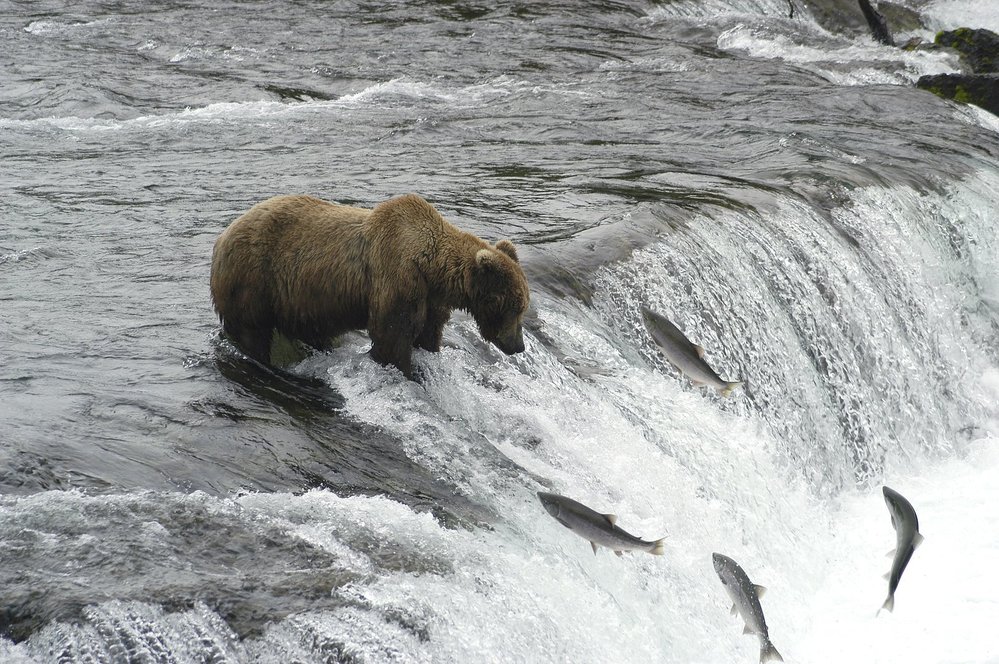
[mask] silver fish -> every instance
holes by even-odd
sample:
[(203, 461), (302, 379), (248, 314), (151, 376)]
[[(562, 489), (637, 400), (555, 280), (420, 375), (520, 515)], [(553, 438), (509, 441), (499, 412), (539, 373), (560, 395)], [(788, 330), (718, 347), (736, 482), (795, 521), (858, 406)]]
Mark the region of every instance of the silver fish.
[(669, 362), (696, 385), (707, 385), (716, 389), (724, 396), (728, 396), (736, 387), (742, 385), (742, 381), (724, 381), (703, 359), (704, 349), (688, 340), (684, 335), (671, 321), (643, 306), (641, 310), (644, 324), (656, 344), (661, 350)]
[(883, 491), (884, 498), (890, 512), (892, 525), (896, 531), (896, 548), (887, 555), (894, 557), (890, 571), (884, 576), (889, 582), (889, 590), (887, 598), (881, 608), (892, 612), (894, 605), (894, 594), (898, 586), (902, 574), (917, 547), (921, 544), (924, 538), (919, 532), (918, 518), (914, 509), (908, 500), (900, 494), (885, 485)]
[(550, 515), (563, 525), (590, 542), (595, 555), (599, 545), (612, 550), (619, 556), (625, 551), (643, 551), (656, 555), (664, 555), (664, 539), (648, 542), (632, 535), (616, 525), (616, 516), (612, 514), (602, 514), (572, 499), (554, 493), (538, 492), (538, 497)]
[(783, 661), (782, 657), (770, 641), (767, 627), (759, 599), (767, 589), (752, 583), (743, 569), (733, 559), (718, 553), (713, 553), (713, 562), (714, 568), (733, 603), (731, 611), (733, 615), (738, 613), (745, 622), (744, 634), (758, 634), (760, 641), (760, 664), (769, 661)]

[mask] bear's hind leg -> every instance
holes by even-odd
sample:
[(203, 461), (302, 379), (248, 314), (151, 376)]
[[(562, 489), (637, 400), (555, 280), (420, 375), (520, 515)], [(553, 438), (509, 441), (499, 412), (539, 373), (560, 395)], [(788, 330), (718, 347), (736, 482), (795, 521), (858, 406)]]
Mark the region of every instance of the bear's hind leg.
[(239, 349), (252, 358), (265, 364), (271, 364), (270, 352), (271, 350), (272, 328), (248, 328), (232, 329), (224, 326), (224, 333)]

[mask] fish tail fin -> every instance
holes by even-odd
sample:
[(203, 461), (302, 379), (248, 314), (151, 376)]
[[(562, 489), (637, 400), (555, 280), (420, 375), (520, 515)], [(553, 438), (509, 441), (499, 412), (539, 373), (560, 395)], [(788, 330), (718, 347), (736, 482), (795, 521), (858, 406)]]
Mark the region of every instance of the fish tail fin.
[(743, 385), (743, 381), (733, 381), (729, 382), (726, 382), (724, 387), (720, 391), (721, 395), (727, 397), (731, 394), (733, 390)]
[(661, 538), (653, 543), (653, 546), (649, 552), (653, 555), (664, 555), (664, 544), (665, 538)]
[(894, 606), (894, 594), (890, 593), (881, 608), (881, 610), (886, 610), (892, 613)]
[(773, 661), (782, 662), (784, 661), (781, 655), (770, 641), (767, 638), (761, 646), (760, 657), (760, 663), (763, 664), (766, 662)]

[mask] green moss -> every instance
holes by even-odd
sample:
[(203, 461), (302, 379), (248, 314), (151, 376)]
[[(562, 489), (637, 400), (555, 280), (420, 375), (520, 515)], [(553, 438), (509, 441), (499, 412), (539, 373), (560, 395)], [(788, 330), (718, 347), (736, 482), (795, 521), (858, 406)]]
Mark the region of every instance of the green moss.
[(958, 85), (955, 90), (953, 97), (954, 100), (963, 103), (974, 103), (974, 100), (970, 93), (962, 86)]
[(925, 85), (921, 87), (944, 99), (948, 99), (967, 104), (976, 104), (976, 97), (966, 86), (958, 85), (952, 87), (948, 85), (933, 85), (927, 86)]
[[(962, 27), (949, 31), (939, 31), (934, 38), (935, 43), (953, 48), (960, 51), (966, 49), (973, 48), (973, 38), (974, 34), (971, 29)], [(945, 43), (945, 34), (948, 38), (949, 43)]]

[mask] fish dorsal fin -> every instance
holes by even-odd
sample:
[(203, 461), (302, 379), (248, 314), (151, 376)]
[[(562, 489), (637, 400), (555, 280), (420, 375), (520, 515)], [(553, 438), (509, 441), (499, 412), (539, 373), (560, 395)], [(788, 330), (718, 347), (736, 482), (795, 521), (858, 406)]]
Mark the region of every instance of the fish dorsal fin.
[(754, 585), (757, 595), (758, 598), (763, 597), (767, 590), (767, 588), (763, 586), (759, 585)]
[(702, 346), (695, 344), (694, 343), (693, 348), (698, 356), (702, 359), (704, 358), (705, 354), (705, 350)]
[(733, 604), (730, 611), (732, 616), (733, 615), (737, 615), (738, 611), (737, 605), (734, 602)]
[(913, 539), (913, 549), (918, 548), (925, 538), (921, 534), (917, 532)]
[(603, 514), (604, 517), (608, 522), (611, 526), (616, 526), (617, 516), (613, 514)]
[(598, 545), (594, 542), (591, 541), (591, 545), (594, 555), (596, 555), (598, 549)]

